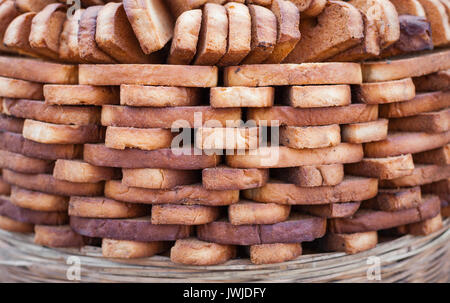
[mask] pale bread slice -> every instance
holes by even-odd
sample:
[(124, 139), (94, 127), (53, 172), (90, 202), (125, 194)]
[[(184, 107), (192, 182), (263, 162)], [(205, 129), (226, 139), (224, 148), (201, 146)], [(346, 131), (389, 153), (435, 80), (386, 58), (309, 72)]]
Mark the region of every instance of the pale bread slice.
[(105, 141), (105, 146), (111, 148), (117, 149), (134, 148), (145, 150), (152, 150), (170, 147), (174, 136), (170, 129), (151, 128), (147, 129), (127, 127), (118, 127), (108, 126), (106, 130)]
[(381, 180), (386, 179), (393, 179), (405, 176), (412, 175), (414, 168), (414, 163), (411, 154), (401, 155), (392, 157), (380, 158), (365, 158), (361, 161), (357, 163), (349, 164), (345, 165), (345, 172), (348, 174), (368, 177), (372, 177), (377, 178)]
[(214, 87), (210, 89), (210, 97), (209, 101), (211, 106), (215, 108), (244, 107), (269, 107), (273, 106), (274, 102), (275, 94), (275, 89), (272, 87), (242, 87), (236, 86), (234, 87)]
[(69, 197), (62, 196), (49, 194), (42, 192), (29, 190), (15, 186), (11, 187), (11, 194), (10, 199), (12, 203), (19, 207), (39, 211), (67, 211), (69, 203)]
[(183, 87), (159, 86), (124, 85), (120, 85), (120, 105), (136, 106), (159, 107), (190, 106), (199, 105), (202, 101), (201, 90), (197, 88)]
[(295, 259), (302, 254), (302, 248), (301, 243), (275, 243), (273, 244), (266, 244), (254, 245), (250, 246), (250, 261), (254, 264), (269, 264), (280, 263), (290, 261)]
[(104, 238), (102, 241), (102, 253), (103, 257), (107, 258), (128, 259), (143, 258), (147, 258), (163, 252), (167, 250), (168, 246), (166, 242), (161, 242), (157, 241), (151, 242), (140, 242), (136, 241), (120, 240), (110, 239)]
[(287, 168), (275, 169), (270, 170), (271, 176), (277, 179), (303, 187), (333, 186), (337, 185), (343, 181), (344, 177), (344, 166), (341, 164), (329, 164), (331, 165), (307, 166), (303, 166)]
[(200, 127), (195, 130), (194, 138), (196, 148), (210, 151), (215, 150), (235, 150), (239, 151), (257, 149), (260, 143), (260, 134), (262, 130), (257, 127), (238, 127), (234, 128), (228, 127)]
[(430, 23), (432, 31), (432, 38), (434, 46), (447, 46), (450, 42), (450, 24), (449, 17), (447, 14), (446, 9), (442, 2), (438, 0), (418, 0), (424, 8), (426, 15), (427, 19)]
[(332, 124), (334, 125), (316, 126), (297, 127), (295, 126), (281, 126), (279, 135), (280, 137), (280, 142), (282, 145), (297, 149), (314, 148), (320, 148), (329, 147), (337, 145), (341, 142), (341, 130), (338, 124)]
[(10, 98), (22, 98), (29, 99), (42, 100), (44, 96), (43, 95), (43, 85), (39, 83), (15, 79), (10, 78), (0, 77), (0, 96)]
[(446, 165), (450, 164), (450, 144), (445, 145), (445, 146), (432, 150), (414, 154), (413, 157), (415, 163), (425, 164)]
[(379, 189), (377, 197), (363, 202), (362, 204), (362, 208), (367, 208), (372, 209), (393, 212), (413, 208), (419, 206), (422, 202), (421, 190), (419, 186), (414, 187), (398, 189)]
[(291, 207), (288, 205), (284, 205), (272, 203), (261, 203), (243, 200), (242, 200), (237, 203), (233, 204), (228, 207), (228, 216), (229, 222), (233, 225), (265, 224), (273, 224), (285, 221), (289, 216)]
[(94, 105), (99, 106), (107, 104), (119, 104), (119, 92), (113, 87), (107, 87), (83, 85), (52, 85), (48, 84), (44, 86), (43, 91), (46, 105)]
[(55, 164), (53, 171), (53, 177), (57, 179), (62, 180), (79, 183), (94, 183), (106, 180), (115, 179), (119, 175), (115, 169), (107, 167), (100, 167), (89, 164), (80, 160), (74, 160), (58, 159)]
[(170, 257), (171, 261), (175, 263), (190, 265), (199, 265), (203, 266), (210, 265), (215, 265), (223, 263), (235, 257), (236, 255), (236, 248), (235, 246), (206, 242), (193, 238), (186, 239), (181, 239), (176, 241), (174, 246), (171, 248)]
[(380, 119), (379, 120), (367, 122), (341, 125), (341, 136), (343, 142), (354, 143), (364, 143), (383, 140), (387, 138), (388, 132), (388, 119)]
[(365, 83), (358, 85), (353, 86), (353, 92), (357, 101), (369, 104), (378, 104), (391, 103), (412, 100), (415, 96), (415, 87), (413, 82), (411, 78), (407, 78), (405, 79), (392, 81), (369, 83)]
[(419, 132), (421, 131), (429, 133), (436, 133), (447, 132), (450, 127), (450, 109), (446, 109), (434, 112), (421, 113), (415, 116), (400, 118), (389, 119), (389, 131), (398, 131)]
[(206, 168), (202, 170), (202, 186), (211, 190), (238, 190), (261, 187), (269, 180), (269, 171), (265, 169), (259, 169), (253, 168), (241, 169), (222, 166), (211, 168)]
[(18, 153), (14, 153), (9, 151), (4, 150), (0, 150), (0, 168), (4, 168), (16, 171), (17, 172), (34, 174), (32, 173), (51, 173), (53, 167), (53, 163), (51, 161), (34, 158), (29, 157)]
[(291, 86), (285, 89), (285, 97), (281, 100), (283, 104), (289, 105), (294, 107), (307, 108), (321, 107), (342, 106), (350, 105), (351, 101), (351, 93), (350, 86), (346, 85), (309, 85), (305, 86)]
[(141, 217), (149, 214), (150, 210), (149, 208), (143, 205), (127, 203), (101, 197), (88, 197), (72, 196), (69, 202), (68, 215), (87, 218), (128, 218)]
[(327, 251), (333, 251), (344, 252), (347, 254), (356, 254), (373, 248), (377, 245), (378, 241), (378, 235), (376, 231), (368, 231), (370, 232), (353, 233), (345, 234), (333, 233), (329, 233), (322, 239), (320, 241), (321, 248)]
[(153, 205), (151, 211), (151, 220), (152, 224), (159, 224), (168, 225), (172, 224), (189, 225), (200, 225), (209, 223), (215, 221), (219, 217), (220, 213), (219, 208), (214, 206), (194, 205), (182, 205), (164, 204), (159, 205)]
[[(152, 189), (171, 189), (177, 186), (198, 183), (201, 178), (199, 172), (194, 170), (183, 170), (161, 169), (152, 168), (130, 169), (123, 168), (122, 171), (123, 178), (122, 179), (122, 183), (130, 187), (138, 187)], [(215, 188), (207, 188), (211, 190)]]

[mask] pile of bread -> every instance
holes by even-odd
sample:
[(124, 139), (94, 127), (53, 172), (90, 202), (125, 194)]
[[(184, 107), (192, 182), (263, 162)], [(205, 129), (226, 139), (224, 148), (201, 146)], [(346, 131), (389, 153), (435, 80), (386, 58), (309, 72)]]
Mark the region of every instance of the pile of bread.
[(291, 261), (302, 254), (302, 246), (310, 253), (327, 251), (360, 252), (377, 246), (379, 236), (426, 235), (442, 228), (442, 217), (449, 216), (450, 170), (450, 41), (450, 0), (362, 0), (340, 1), (314, 0), (134, 0), (112, 1), (0, 0), (0, 169), (0, 228), (14, 232), (35, 233), (35, 243), (50, 247), (78, 247), (100, 244), (105, 258), (144, 258), (158, 254), (169, 256), (173, 262), (192, 265), (217, 265), (235, 258), (249, 258), (255, 265)]

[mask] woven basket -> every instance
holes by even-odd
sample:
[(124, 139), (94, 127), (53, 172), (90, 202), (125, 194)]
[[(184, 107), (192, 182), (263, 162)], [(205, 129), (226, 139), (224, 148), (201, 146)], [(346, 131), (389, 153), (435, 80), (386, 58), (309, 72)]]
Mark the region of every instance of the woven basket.
[[(346, 255), (342, 253), (311, 254), (302, 256), (293, 261), (278, 264), (264, 265), (253, 265), (247, 260), (233, 260), (219, 266), (198, 267), (177, 265), (171, 262), (167, 257), (159, 256), (138, 260), (109, 260), (102, 257), (100, 247), (85, 247), (81, 249), (49, 249), (34, 244), (32, 235), (23, 235), (0, 231), (0, 282), (67, 282), (66, 274), (71, 265), (66, 263), (70, 256), (78, 256), (81, 266), (81, 282), (450, 282), (450, 219), (446, 219), (442, 230), (423, 237), (416, 237), (408, 235), (389, 241), (381, 243), (374, 249), (354, 255)], [(379, 257), (380, 281), (373, 273), (377, 273), (373, 263), (367, 264), (371, 257)]]

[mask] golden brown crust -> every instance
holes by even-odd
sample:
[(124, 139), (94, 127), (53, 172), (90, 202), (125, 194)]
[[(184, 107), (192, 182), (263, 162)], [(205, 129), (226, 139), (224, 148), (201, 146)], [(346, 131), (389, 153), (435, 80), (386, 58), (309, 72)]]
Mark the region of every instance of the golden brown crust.
[(281, 205), (273, 203), (260, 203), (249, 201), (242, 200), (237, 203), (233, 204), (228, 207), (228, 219), (232, 225), (262, 224), (272, 224), (285, 221), (289, 216), (291, 207), (288, 205)]
[(321, 248), (327, 251), (342, 251), (348, 254), (354, 254), (374, 248), (378, 242), (378, 236), (376, 231), (370, 231), (368, 232), (355, 233), (347, 234), (329, 233), (320, 241), (321, 245)]
[(115, 179), (120, 175), (117, 170), (107, 167), (100, 167), (89, 164), (80, 160), (70, 160), (58, 159), (55, 164), (53, 171), (53, 177), (57, 179), (62, 180), (79, 183), (94, 183), (106, 180)]
[(114, 200), (101, 197), (86, 197), (72, 196), (70, 199), (68, 212), (70, 216), (73, 216), (89, 218), (131, 218), (144, 216), (150, 214), (150, 209), (143, 205), (120, 202)]
[(268, 244), (254, 245), (250, 246), (250, 259), (253, 264), (268, 264), (279, 263), (289, 261), (295, 259), (302, 254), (302, 248), (300, 243), (276, 243), (274, 244)]
[(69, 197), (62, 196), (49, 194), (42, 192), (29, 190), (15, 186), (13, 186), (11, 192), (11, 202), (19, 207), (24, 208), (30, 209), (38, 211), (52, 211), (67, 212), (68, 207)]
[(223, 245), (214, 243), (210, 243), (191, 238), (186, 239), (177, 240), (175, 244), (171, 249), (170, 257), (172, 262), (189, 265), (215, 265), (223, 263), (235, 257), (236, 255), (236, 247), (229, 245)]
[(409, 175), (413, 173), (414, 167), (413, 159), (411, 154), (406, 154), (392, 157), (380, 158), (365, 158), (361, 161), (357, 163), (349, 164), (345, 165), (345, 172), (352, 175), (356, 175), (368, 177), (372, 177), (380, 179), (393, 179)]
[(215, 221), (219, 216), (219, 208), (215, 207), (199, 205), (181, 205), (163, 204), (161, 205), (153, 205), (151, 211), (151, 220), (152, 224), (169, 224), (192, 225), (199, 225), (204, 224)]

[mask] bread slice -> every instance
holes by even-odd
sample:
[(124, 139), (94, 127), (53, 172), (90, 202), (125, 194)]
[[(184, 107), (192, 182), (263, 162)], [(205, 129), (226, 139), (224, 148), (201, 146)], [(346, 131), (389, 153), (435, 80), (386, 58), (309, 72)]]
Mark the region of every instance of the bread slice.
[(86, 245), (83, 237), (72, 230), (69, 225), (57, 226), (36, 225), (34, 228), (35, 235), (34, 239), (34, 243), (38, 245), (49, 247), (59, 248), (74, 247), (80, 247)]
[(450, 164), (450, 144), (448, 144), (444, 146), (433, 150), (427, 151), (420, 153), (414, 154), (413, 157), (415, 163), (425, 164), (446, 165)]
[(422, 185), (431, 183), (446, 179), (450, 177), (450, 166), (448, 165), (444, 166), (432, 165), (416, 164), (412, 174), (410, 175), (390, 180), (382, 180), (380, 183), (380, 187), (387, 188), (408, 187)]
[(84, 160), (92, 165), (101, 166), (129, 168), (162, 168), (186, 170), (201, 169), (211, 167), (215, 167), (220, 162), (221, 158), (215, 154), (207, 155), (203, 153), (199, 154), (195, 154), (193, 149), (186, 148), (184, 149), (163, 149), (148, 151), (133, 149), (118, 150), (114, 149), (110, 149), (101, 144), (84, 144)]
[(419, 77), (413, 78), (413, 81), (416, 88), (416, 91), (420, 92), (429, 91), (433, 91), (446, 90), (450, 89), (450, 69), (441, 71), (431, 74)]
[(105, 146), (109, 148), (119, 149), (123, 150), (126, 148), (136, 148), (146, 150), (152, 150), (156, 149), (167, 148), (171, 146), (173, 135), (170, 129), (151, 128), (147, 129), (126, 127), (115, 127), (109, 126), (106, 131), (105, 140)]
[(295, 259), (302, 254), (302, 247), (300, 243), (277, 243), (273, 244), (268, 244), (254, 245), (250, 246), (250, 259), (253, 264), (261, 265), (262, 264), (270, 264), (286, 262)]
[(262, 169), (250, 168), (244, 169), (232, 168), (224, 166), (220, 166), (218, 167), (202, 169), (202, 184), (206, 189), (213, 190), (238, 190), (261, 187), (269, 180), (269, 174), (268, 170)]
[(410, 77), (417, 77), (448, 69), (450, 68), (450, 50), (443, 50), (441, 51), (437, 51), (430, 53), (390, 60), (365, 62), (361, 65), (363, 78), (364, 82), (376, 82), (402, 79)]
[(377, 245), (378, 241), (378, 235), (376, 231), (371, 231), (367, 232), (345, 234), (333, 233), (328, 233), (324, 238), (320, 240), (320, 247), (326, 251), (341, 251), (347, 254), (356, 254), (373, 248)]
[(258, 202), (284, 204), (291, 205), (313, 205), (326, 204), (340, 202), (349, 202), (365, 200), (376, 196), (378, 188), (377, 187), (378, 184), (377, 179), (348, 176), (339, 184), (335, 186), (309, 187), (299, 187), (294, 184), (284, 183), (280, 181), (274, 180), (269, 181), (266, 185), (260, 188), (245, 190), (242, 193), (244, 198)]
[(72, 195), (89, 196), (94, 196), (103, 194), (103, 183), (77, 183), (59, 180), (55, 179), (52, 175), (44, 174), (36, 174), (36, 175), (20, 173), (5, 169), (3, 172), (3, 179), (9, 183), (27, 189), (51, 194), (68, 196)]
[(342, 125), (341, 127), (342, 135), (342, 141), (352, 143), (364, 143), (383, 140), (387, 138), (388, 132), (388, 119), (380, 119), (379, 120), (367, 122)]
[(148, 54), (162, 49), (173, 36), (173, 28), (174, 22), (170, 14), (162, 0), (124, 0), (123, 5), (129, 21), (144, 53)]
[(372, 199), (362, 202), (362, 208), (366, 208), (384, 211), (389, 211), (391, 212), (418, 207), (422, 202), (421, 190), (419, 186), (414, 187), (401, 189), (380, 189), (376, 197)]
[(396, 131), (400, 131), (419, 132), (421, 131), (429, 133), (435, 133), (448, 132), (450, 125), (450, 109), (444, 109), (439, 111), (433, 112), (421, 113), (415, 116), (406, 117), (402, 118), (389, 119), (389, 130)]
[[(78, 81), (78, 69), (76, 65), (66, 65), (24, 58), (0, 56), (0, 76), (37, 82), (51, 84), (76, 84)], [(21, 68), (17, 68), (19, 65)]]
[(5, 230), (12, 232), (23, 233), (32, 233), (34, 230), (34, 225), (30, 223), (22, 222), (11, 219), (9, 217), (0, 215), (0, 229)]
[(350, 86), (346, 85), (309, 85), (307, 86), (291, 86), (285, 89), (285, 97), (281, 100), (283, 104), (289, 105), (294, 107), (307, 108), (341, 106), (346, 106), (351, 104), (351, 93)]
[[(209, 1), (207, 0), (187, 0), (189, 1), (183, 0), (167, 0), (167, 5), (171, 12), (173, 16), (177, 18), (178, 17), (184, 12), (200, 8), (202, 6)], [(211, 2), (221, 4), (226, 1), (224, 0), (216, 0), (212, 1), (209, 2)], [(241, 2), (246, 0), (240, 0), (236, 2)]]
[(273, 224), (285, 221), (289, 216), (291, 207), (288, 205), (283, 205), (272, 203), (260, 203), (249, 201), (242, 200), (237, 203), (233, 204), (228, 207), (228, 216), (229, 222), (233, 225), (260, 224)]
[(230, 66), (237, 65), (248, 55), (251, 50), (252, 26), (252, 21), (248, 7), (245, 5), (234, 2), (230, 2), (225, 5), (228, 17), (228, 39), (227, 50), (225, 54), (218, 63), (219, 66)]
[(28, 157), (18, 153), (14, 153), (9, 151), (4, 150), (0, 150), (0, 167), (9, 169), (17, 172), (28, 173), (51, 173), (53, 168), (53, 164), (49, 161), (35, 158)]
[(333, 63), (314, 63), (292, 64), (280, 64), (246, 65), (235, 67), (227, 67), (224, 71), (224, 80), (225, 86), (247, 86), (251, 87), (264, 86), (312, 85), (317, 84), (357, 84), (362, 83), (361, 72), (361, 68), (359, 64), (353, 63)]
[(238, 201), (239, 197), (239, 191), (235, 190), (218, 191), (208, 190), (202, 187), (201, 184), (182, 185), (169, 190), (150, 189), (130, 187), (123, 184), (119, 181), (107, 181), (105, 187), (105, 196), (112, 199), (133, 203), (150, 204), (172, 204), (195, 205), (218, 206), (223, 206), (232, 204)]
[(448, 178), (439, 181), (423, 185), (421, 187), (422, 192), (425, 193), (438, 195), (441, 200), (441, 209), (442, 209), (441, 213), (444, 215), (443, 209), (447, 206), (448, 209), (448, 203), (450, 195), (450, 179)]
[(53, 175), (56, 179), (79, 183), (94, 183), (106, 180), (115, 179), (121, 175), (115, 169), (106, 167), (102, 167), (94, 166), (80, 160), (70, 160), (58, 159), (55, 164), (53, 171)]
[(152, 224), (169, 224), (192, 225), (199, 225), (204, 224), (215, 221), (219, 216), (219, 208), (214, 206), (194, 205), (182, 205), (162, 204), (160, 205), (153, 205), (151, 211), (151, 220)]
[(342, 182), (344, 178), (344, 166), (341, 164), (329, 164), (331, 165), (308, 166), (292, 167), (288, 168), (274, 169), (271, 170), (271, 176), (277, 179), (303, 187), (332, 186), (336, 185)]
[(319, 205), (309, 205), (295, 206), (301, 211), (315, 216), (322, 217), (330, 219), (331, 218), (336, 218), (349, 217), (353, 215), (359, 208), (361, 203), (359, 202), (348, 202), (344, 203), (335, 203)]
[(36, 142), (48, 144), (74, 144), (95, 143), (103, 140), (103, 132), (100, 126), (96, 125), (66, 125), (49, 123), (26, 119), (24, 123), (23, 133), (23, 137)]
[(311, 5), (313, 1), (314, 0), (293, 0), (290, 2), (293, 2), (296, 6), (300, 12), (302, 12), (308, 9)]
[(96, 39), (97, 18), (102, 6), (92, 6), (85, 9), (81, 16), (79, 23), (78, 38), (78, 42), (79, 52), (80, 58), (88, 62), (96, 63), (100, 63), (109, 64), (116, 63), (116, 60), (99, 48), (97, 44)]
[(31, 157), (50, 160), (63, 159), (72, 159), (82, 157), (82, 146), (78, 145), (44, 144), (25, 139), (21, 134), (9, 132), (0, 132), (0, 148), (6, 150), (13, 152), (22, 154)]
[(181, 87), (156, 86), (126, 85), (121, 85), (120, 90), (120, 105), (136, 106), (159, 107), (191, 106), (198, 105), (202, 102), (201, 90), (197, 88)]
[[(102, 125), (107, 126), (133, 127), (140, 128), (172, 128), (183, 127), (181, 128), (197, 127), (204, 124), (208, 125), (208, 120), (214, 120), (214, 126), (233, 127), (241, 120), (241, 108), (222, 108), (218, 109), (207, 106), (201, 106), (167, 107), (162, 108), (148, 107), (133, 107), (106, 105), (102, 107)], [(181, 120), (182, 123), (176, 122)]]
[(77, 63), (83, 63), (84, 60), (81, 59), (79, 51), (78, 39), (79, 23), (81, 16), (84, 12), (84, 9), (77, 9), (73, 14), (71, 18), (67, 18), (64, 23), (62, 31), (60, 36), (59, 55), (60, 58), (65, 61)]
[[(130, 187), (137, 187), (153, 189), (170, 189), (182, 185), (194, 184), (201, 180), (200, 173), (194, 170), (180, 170), (148, 168), (136, 169), (124, 169), (122, 169), (122, 176), (123, 174), (122, 182), (123, 184)], [(207, 189), (213, 189), (212, 187)]]
[(24, 119), (17, 118), (5, 115), (4, 114), (0, 114), (0, 130), (3, 131), (16, 133), (21, 134), (23, 129), (23, 127)]
[(44, 102), (24, 99), (3, 99), (3, 111), (5, 114), (26, 119), (33, 119), (39, 121), (58, 124), (70, 124), (84, 126), (99, 124), (100, 120), (100, 108), (96, 107), (72, 106), (60, 106), (48, 105)]
[(287, 56), (283, 62), (288, 63), (297, 63), (322, 61), (331, 57), (360, 43), (364, 38), (364, 24), (362, 15), (357, 8), (343, 1), (328, 1), (323, 11), (318, 15), (317, 20), (309, 18), (302, 18), (300, 21), (300, 30), (302, 37), (300, 41), (291, 53)]
[[(269, 7), (271, 5), (272, 1), (273, 0), (245, 0), (245, 3), (248, 4), (253, 4), (261, 6)], [(224, 1), (222, 0), (208, 0), (211, 1)]]
[(430, 23), (433, 35), (432, 36), (433, 44), (436, 46), (444, 46), (450, 44), (450, 27), (449, 18), (447, 14), (446, 9), (442, 2), (438, 0), (418, 0), (424, 8), (426, 15), (427, 19)]
[(44, 97), (47, 105), (94, 105), (99, 106), (107, 104), (119, 104), (119, 92), (113, 87), (107, 87), (83, 85), (48, 85), (44, 85)]
[(9, 196), (11, 192), (11, 186), (7, 183), (1, 178), (0, 179), (0, 195), (7, 196)]
[(200, 265), (204, 266), (222, 264), (236, 256), (236, 248), (233, 246), (206, 242), (193, 238), (189, 238), (187, 239), (177, 240), (171, 249), (170, 256), (171, 261), (178, 264), (195, 265)]
[(123, 64), (119, 65), (80, 65), (79, 70), (79, 84), (97, 85), (120, 85), (124, 84), (176, 86), (187, 87), (210, 87), (217, 86), (218, 78), (218, 71), (217, 67), (211, 66), (189, 66), (167, 65), (143, 65), (135, 64), (131, 65)]
[(220, 127), (199, 127), (195, 131), (194, 139), (196, 148), (201, 149), (208, 150), (208, 152), (216, 150), (235, 150), (239, 151), (257, 149), (260, 143), (260, 133), (263, 131), (257, 127), (244, 127), (240, 128)]
[(224, 56), (227, 50), (228, 30), (228, 19), (226, 10), (222, 5), (211, 3), (206, 3), (203, 9), (202, 21), (197, 48), (197, 52), (193, 64), (198, 65), (214, 65), (218, 63), (220, 59)]
[(210, 89), (210, 105), (215, 108), (244, 107), (269, 107), (273, 106), (274, 102), (275, 89), (272, 87), (214, 87)]
[(296, 108), (288, 106), (276, 106), (269, 108), (250, 108), (247, 112), (247, 120), (254, 120), (258, 126), (275, 126), (282, 125), (302, 127), (303, 126), (318, 126), (336, 124), (345, 124), (367, 122), (376, 120), (378, 117), (378, 105), (352, 104), (347, 106), (337, 107), (311, 108)]
[(122, 3), (107, 3), (98, 13), (95, 40), (101, 50), (108, 54), (120, 63), (162, 63), (162, 58), (157, 55), (146, 56), (141, 49), (138, 41), (135, 36), (132, 28), (128, 20)]
[(120, 202), (102, 197), (86, 197), (72, 196), (70, 199), (68, 212), (70, 216), (75, 216), (89, 218), (131, 218), (144, 216), (150, 213), (150, 209), (143, 205)]
[(394, 5), (398, 15), (411, 15), (421, 17), (426, 17), (425, 11), (423, 7), (418, 0), (390, 0), (390, 2)]
[(299, 29), (300, 17), (300, 13), (296, 5), (290, 1), (280, 0), (273, 0), (271, 8), (277, 19), (277, 29), (278, 33), (275, 47), (273, 51), (265, 61), (265, 63), (272, 63), (270, 64), (281, 63), (295, 47), (300, 40), (301, 34)]
[(0, 77), (0, 96), (10, 98), (17, 98), (34, 99), (39, 100), (43, 99), (43, 88), (42, 84), (38, 83), (21, 80), (14, 79), (10, 78)]
[(277, 40), (277, 19), (273, 12), (263, 6), (255, 5), (248, 5), (251, 17), (251, 50), (250, 52), (241, 63), (244, 64), (256, 64), (263, 63), (273, 53)]
[(183, 12), (177, 19), (175, 25), (172, 42), (168, 58), (167, 59), (168, 64), (188, 65), (193, 59), (197, 51), (197, 47), (200, 31), (202, 19), (202, 11), (199, 9), (192, 10)]
[(18, 9), (23, 12), (39, 12), (43, 10), (47, 5), (57, 2), (59, 2), (55, 0), (15, 0), (15, 4)]
[[(4, 1), (0, 3), (0, 41), (4, 42), (3, 41), (4, 35), (8, 26), (20, 13), (16, 7), (15, 4), (16, 2), (8, 0), (9, 1)], [(0, 51), (11, 52), (8, 48), (1, 43), (0, 47)]]
[(29, 190), (15, 186), (11, 187), (11, 194), (10, 199), (13, 204), (19, 207), (33, 210), (37, 211), (56, 212), (67, 212), (69, 203), (69, 197), (62, 196), (49, 194), (42, 192)]
[(149, 242), (144, 242), (121, 240), (117, 240), (104, 238), (102, 241), (102, 253), (103, 257), (108, 258), (128, 259), (143, 258), (147, 258), (163, 252), (168, 248), (168, 243), (164, 242), (157, 241)]
[(410, 153), (409, 154), (401, 155), (392, 157), (380, 158), (365, 158), (361, 161), (357, 163), (349, 164), (345, 165), (345, 171), (347, 174), (378, 178), (382, 180), (387, 179), (393, 179), (401, 177), (410, 175), (413, 173), (414, 167), (413, 159)]
[(415, 87), (411, 78), (406, 78), (406, 79), (391, 81), (371, 83), (364, 83), (353, 87), (353, 91), (355, 98), (357, 101), (369, 104), (376, 104), (391, 103), (405, 101), (413, 99), (415, 96)]
[[(318, 16), (319, 14), (323, 12), (327, 3), (327, 0), (312, 0), (308, 8), (301, 12), (303, 13), (301, 14), (302, 18), (309, 18)], [(298, 1), (302, 1), (300, 0), (295, 0)]]
[(432, 218), (419, 222), (414, 223), (399, 227), (401, 230), (407, 233), (418, 236), (423, 236), (431, 234), (439, 230), (443, 227), (443, 223), (441, 214), (438, 215)]
[(425, 93), (421, 93), (416, 95), (414, 99), (407, 101), (396, 103), (385, 104), (380, 106), (380, 117), (389, 118), (398, 118), (403, 117), (414, 116), (422, 113), (436, 111), (446, 108), (450, 106), (450, 92), (442, 91), (436, 91), (438, 92)]
[(304, 127), (288, 126), (284, 126), (280, 127), (280, 142), (282, 145), (297, 149), (312, 148), (322, 148), (326, 147), (335, 146), (342, 142), (341, 141), (340, 127), (336, 123), (331, 125), (319, 126), (308, 126)]

